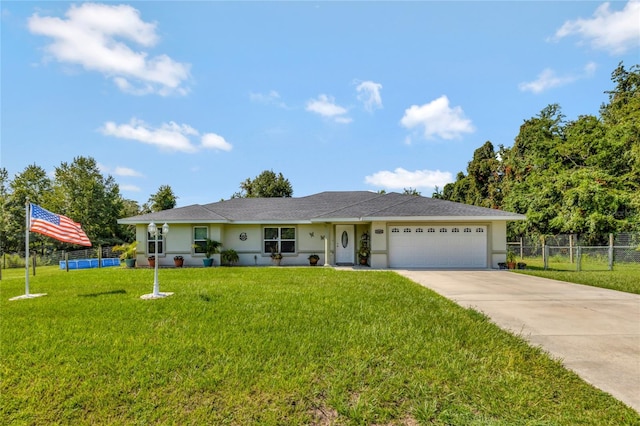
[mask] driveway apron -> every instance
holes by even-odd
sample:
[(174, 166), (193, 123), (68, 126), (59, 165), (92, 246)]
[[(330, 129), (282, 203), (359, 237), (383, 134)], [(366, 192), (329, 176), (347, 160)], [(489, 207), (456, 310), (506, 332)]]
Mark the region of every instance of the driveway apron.
[(466, 308), (472, 308), (485, 314), (498, 326), (525, 339), (534, 346), (540, 347), (588, 382), (640, 412), (640, 295), (563, 282), (504, 271), (478, 270), (471, 271), (413, 270), (395, 270), (400, 274), (432, 290)]

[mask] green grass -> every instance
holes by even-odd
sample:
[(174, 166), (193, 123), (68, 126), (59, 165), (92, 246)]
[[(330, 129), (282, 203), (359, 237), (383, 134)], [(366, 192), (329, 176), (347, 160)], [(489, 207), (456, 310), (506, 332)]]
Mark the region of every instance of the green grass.
[(464, 309), (403, 277), (389, 271), (338, 271), (328, 268), (217, 268), (169, 269), (160, 271), (160, 290), (176, 292), (164, 300), (142, 300), (138, 297), (153, 290), (152, 270), (110, 268), (66, 272), (43, 266), (31, 280), (31, 293), (49, 293), (46, 297), (16, 301), (7, 299), (24, 293), (24, 271), (4, 270), (0, 288), (0, 423), (22, 425), (75, 424), (254, 424), (277, 425), (289, 424), (560, 425), (640, 425), (638, 413), (591, 386), (522, 339), (502, 331), (479, 312)]
[(517, 272), (553, 279), (626, 292), (636, 294), (640, 294), (640, 263), (615, 263), (613, 271), (609, 271), (604, 268), (599, 268), (599, 270), (590, 270), (588, 267), (579, 272), (575, 271), (576, 266), (567, 261), (561, 262), (558, 261), (549, 263), (549, 269), (544, 271), (542, 258), (525, 258), (524, 261), (527, 265), (527, 270), (518, 270)]

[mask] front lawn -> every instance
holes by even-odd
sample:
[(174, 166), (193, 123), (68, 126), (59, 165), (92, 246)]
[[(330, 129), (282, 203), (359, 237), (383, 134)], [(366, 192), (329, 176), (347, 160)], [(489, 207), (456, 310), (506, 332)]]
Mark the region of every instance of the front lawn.
[(164, 300), (140, 300), (140, 295), (153, 291), (153, 270), (111, 268), (65, 272), (51, 267), (39, 268), (31, 281), (31, 293), (49, 293), (39, 299), (12, 301), (7, 299), (24, 293), (24, 271), (4, 271), (0, 287), (0, 424), (258, 424), (275, 425), (320, 424), (585, 425), (640, 424), (638, 413), (590, 385), (521, 339), (502, 331), (480, 313), (463, 308), (390, 271), (340, 271), (319, 267), (283, 267), (164, 269), (160, 271), (160, 290), (176, 292)]

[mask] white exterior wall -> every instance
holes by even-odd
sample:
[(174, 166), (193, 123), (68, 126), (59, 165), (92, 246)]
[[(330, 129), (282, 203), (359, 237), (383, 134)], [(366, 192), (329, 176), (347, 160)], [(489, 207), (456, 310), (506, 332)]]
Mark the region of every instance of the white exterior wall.
[(376, 222), (372, 222), (370, 238), (371, 244), (371, 255), (369, 261), (372, 268), (383, 269), (388, 268), (388, 256), (387, 252), (388, 248), (387, 222), (377, 221)]
[(507, 242), (507, 227), (505, 221), (495, 221), (491, 223), (490, 231), (489, 252), (491, 255), (491, 268), (498, 268), (498, 262), (506, 262)]
[[(193, 254), (193, 226), (208, 226), (210, 239), (219, 241), (223, 244), (221, 249), (235, 249), (239, 256), (239, 265), (248, 266), (272, 265), (271, 255), (262, 253), (263, 239), (263, 227), (268, 226), (292, 226), (296, 228), (296, 254), (284, 256), (281, 265), (309, 265), (308, 256), (315, 253), (321, 257), (317, 265), (334, 264), (335, 248), (335, 226), (331, 224), (319, 224), (290, 225), (284, 224), (250, 224), (240, 225), (218, 224), (204, 225), (184, 224), (171, 224), (165, 243), (165, 254), (159, 256), (159, 266), (173, 266), (173, 255), (184, 255), (185, 266), (202, 266), (203, 254)], [(361, 233), (369, 232), (371, 253), (369, 263), (372, 268), (384, 269), (389, 267), (388, 242), (388, 227), (390, 223), (385, 221), (376, 221), (369, 224), (359, 224), (355, 226), (356, 250), (359, 248)], [(487, 226), (487, 250), (489, 266), (498, 269), (498, 262), (506, 262), (506, 221), (490, 221), (492, 222), (475, 223)], [(136, 225), (136, 237), (138, 241), (137, 262), (138, 266), (148, 266), (147, 253), (147, 225)], [(325, 263), (325, 238), (329, 252), (329, 260)], [(215, 265), (220, 265), (220, 254), (214, 255)], [(239, 236), (245, 232), (247, 238), (243, 241)], [(420, 222), (426, 225), (434, 225), (431, 223)], [(355, 255), (355, 263), (359, 259)]]

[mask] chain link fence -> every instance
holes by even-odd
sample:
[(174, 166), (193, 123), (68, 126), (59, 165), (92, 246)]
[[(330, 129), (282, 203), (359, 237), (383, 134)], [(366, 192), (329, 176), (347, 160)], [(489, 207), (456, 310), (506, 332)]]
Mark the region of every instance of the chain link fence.
[(610, 236), (608, 245), (594, 246), (582, 245), (580, 239), (573, 235), (566, 235), (546, 236), (540, 239), (522, 238), (518, 241), (508, 242), (508, 249), (512, 251), (523, 260), (528, 258), (533, 260), (540, 259), (545, 269), (586, 271), (591, 270), (612, 270), (615, 265), (631, 264), (640, 265), (640, 233), (621, 233), (614, 236)]
[[(59, 265), (61, 261), (69, 260), (98, 259), (102, 259), (119, 258), (119, 253), (113, 252), (111, 247), (92, 247), (89, 248), (71, 251), (53, 251), (42, 254), (38, 253), (30, 253), (30, 264), (35, 258), (36, 265), (40, 266)], [(24, 253), (19, 254), (15, 253), (14, 254), (4, 253), (0, 259), (0, 267), (3, 269), (25, 267), (25, 260)]]

